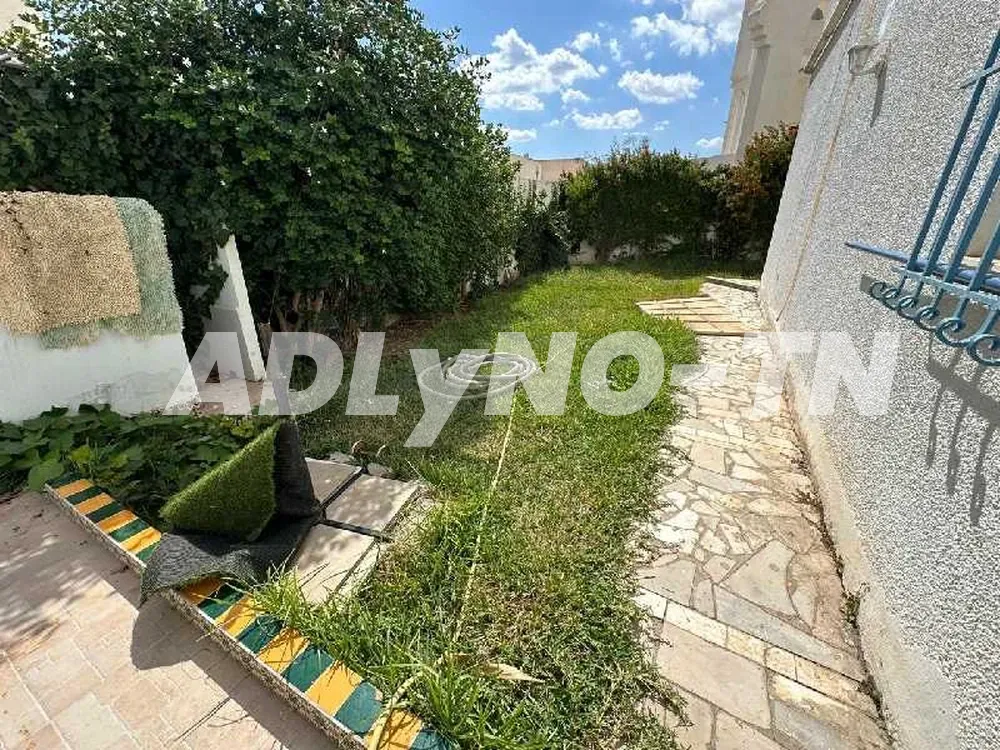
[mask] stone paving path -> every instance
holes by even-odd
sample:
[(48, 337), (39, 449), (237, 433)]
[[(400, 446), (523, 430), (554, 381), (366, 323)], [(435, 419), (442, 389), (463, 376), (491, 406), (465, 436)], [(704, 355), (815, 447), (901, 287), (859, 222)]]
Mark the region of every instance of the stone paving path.
[(330, 741), (201, 632), (157, 596), (137, 612), (139, 578), (45, 497), (29, 492), (0, 504), (0, 747), (9, 750), (160, 748), (196, 748), (237, 747), (245, 750), (330, 748)]
[[(741, 337), (699, 336), (703, 366), (686, 379), (680, 399), (688, 414), (671, 432), (667, 458), (673, 468), (660, 487), (661, 508), (652, 531), (658, 546), (640, 575), (639, 601), (652, 614), (657, 664), (686, 700), (691, 726), (677, 728), (680, 740), (695, 750), (864, 750), (889, 747), (873, 701), (860, 687), (868, 676), (858, 654), (856, 633), (841, 614), (845, 595), (790, 414), (776, 382), (757, 385), (762, 366), (768, 369), (769, 351), (763, 339), (747, 345)], [(702, 289), (753, 331), (762, 327), (754, 293), (708, 283)]]
[(733, 336), (743, 336), (748, 329), (724, 306), (708, 295), (702, 295), (697, 297), (637, 303), (642, 311), (653, 316), (680, 320), (686, 324), (693, 332), (700, 335)]

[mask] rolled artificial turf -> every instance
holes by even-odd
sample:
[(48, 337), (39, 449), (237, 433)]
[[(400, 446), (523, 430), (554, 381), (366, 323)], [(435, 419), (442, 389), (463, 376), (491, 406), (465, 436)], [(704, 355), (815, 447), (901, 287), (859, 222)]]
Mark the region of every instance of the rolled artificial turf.
[(206, 578), (217, 578), (262, 584), (275, 570), (279, 570), (290, 560), (311, 528), (321, 516), (321, 506), (315, 496), (296, 425), (290, 421), (274, 425), (241, 451), (171, 498), (161, 511), (161, 516), (173, 526), (173, 531), (166, 533), (148, 561), (142, 579), (142, 600), (161, 590), (182, 587)]
[(229, 460), (217, 466), (174, 496), (161, 508), (161, 517), (176, 530), (212, 534), (237, 540), (256, 541), (276, 511), (275, 464), (275, 442), (280, 426), (276, 424), (264, 432)]

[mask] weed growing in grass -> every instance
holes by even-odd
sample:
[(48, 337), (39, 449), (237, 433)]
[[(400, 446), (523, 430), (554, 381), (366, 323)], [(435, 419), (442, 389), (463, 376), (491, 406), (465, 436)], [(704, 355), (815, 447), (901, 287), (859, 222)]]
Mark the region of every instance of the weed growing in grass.
[[(492, 348), (498, 331), (524, 331), (543, 364), (551, 333), (576, 330), (579, 343), (565, 416), (537, 416), (523, 398), (516, 399), (507, 456), (495, 490), (491, 489), (509, 418), (484, 416), (482, 403), (462, 403), (432, 448), (407, 450), (400, 447), (423, 411), (410, 362), (387, 363), (380, 378), (380, 392), (401, 394), (397, 417), (344, 417), (343, 396), (299, 422), (310, 455), (321, 455), (363, 439), (367, 445), (389, 444), (382, 459), (404, 476), (419, 476), (433, 488), (438, 502), (413, 533), (397, 542), (351, 599), (310, 607), (288, 579), (276, 579), (254, 594), (258, 602), (340, 658), (390, 696), (409, 681), (401, 700), (461, 748), (674, 748), (673, 736), (640, 706), (650, 700), (678, 711), (680, 706), (647, 659), (640, 637), (646, 615), (634, 604), (636, 529), (653, 515), (652, 487), (663, 430), (678, 416), (666, 385), (647, 408), (626, 417), (609, 417), (590, 410), (579, 391), (582, 355), (600, 338), (617, 331), (642, 331), (656, 339), (668, 365), (696, 361), (695, 338), (682, 325), (643, 316), (636, 301), (696, 294), (701, 278), (666, 279), (653, 273), (610, 267), (555, 272), (484, 300), (471, 314), (439, 323), (422, 344), (447, 356), (472, 347)], [(508, 664), (541, 682), (516, 682), (500, 679), (485, 665)], [(635, 359), (615, 361), (610, 376), (624, 388), (635, 375)]]

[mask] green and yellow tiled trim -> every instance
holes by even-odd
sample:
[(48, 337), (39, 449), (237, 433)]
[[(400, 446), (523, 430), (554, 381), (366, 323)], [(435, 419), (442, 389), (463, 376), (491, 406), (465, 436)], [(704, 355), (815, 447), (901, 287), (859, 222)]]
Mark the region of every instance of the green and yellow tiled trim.
[[(419, 718), (401, 709), (385, 715), (380, 694), (370, 683), (273, 616), (258, 611), (250, 596), (221, 581), (211, 580), (195, 584), (180, 592), (169, 592), (168, 597), (176, 607), (240, 659), (342, 747), (370, 747), (381, 731), (377, 750), (445, 750), (450, 745), (433, 730), (423, 725)], [(129, 566), (140, 573), (160, 540), (160, 533), (88, 480), (67, 476), (49, 484), (48, 490), (84, 527), (100, 532), (100, 539)]]

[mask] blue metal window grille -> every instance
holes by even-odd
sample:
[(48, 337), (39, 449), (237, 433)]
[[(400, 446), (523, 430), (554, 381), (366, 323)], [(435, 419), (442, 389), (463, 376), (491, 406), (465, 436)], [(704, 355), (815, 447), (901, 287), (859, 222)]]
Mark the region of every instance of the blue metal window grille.
[[(950, 258), (946, 254), (953, 228), (969, 196), (970, 190), (1000, 116), (1000, 84), (989, 98), (985, 96), (991, 78), (1000, 72), (1000, 34), (999, 30), (983, 68), (962, 85), (963, 90), (972, 89), (968, 107), (911, 253), (906, 254), (860, 242), (848, 242), (847, 247), (903, 263), (895, 272), (900, 276), (898, 282), (874, 281), (868, 289), (870, 295), (951, 347), (965, 349), (974, 360), (988, 366), (1000, 366), (1000, 272), (995, 266), (1000, 249), (1000, 221), (980, 258), (968, 257), (971, 245), (980, 228), (1000, 179), (1000, 153), (996, 158), (973, 205)], [(979, 117), (978, 133), (971, 133)], [(964, 154), (964, 166), (958, 170)], [(951, 194), (942, 213), (951, 186)]]

